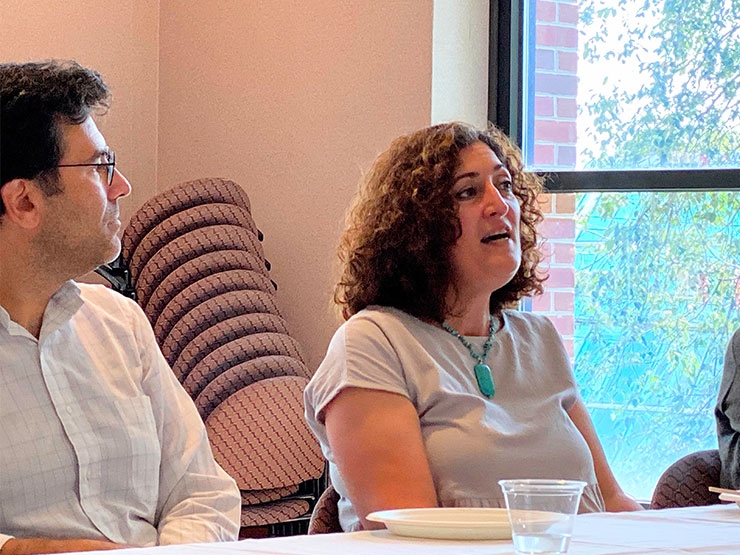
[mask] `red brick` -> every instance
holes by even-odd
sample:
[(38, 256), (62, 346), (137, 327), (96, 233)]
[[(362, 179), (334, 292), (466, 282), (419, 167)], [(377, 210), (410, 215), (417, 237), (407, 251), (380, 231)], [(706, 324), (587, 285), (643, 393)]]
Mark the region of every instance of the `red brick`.
[(575, 144), (577, 135), (576, 123), (568, 121), (563, 122), (541, 119), (535, 119), (535, 141), (541, 141), (565, 144)]
[(553, 70), (555, 67), (555, 51), (550, 49), (541, 48), (537, 48), (535, 52), (535, 68), (540, 69)]
[(554, 114), (554, 108), (555, 100), (553, 97), (541, 96), (535, 96), (534, 103), (535, 117), (552, 117)]
[(575, 167), (576, 163), (576, 148), (572, 146), (558, 146), (557, 151), (557, 164), (560, 166), (565, 166), (569, 168)]
[(574, 74), (551, 74), (535, 72), (535, 92), (552, 94), (562, 96), (566, 96), (575, 97), (578, 90), (578, 77)]
[(554, 253), (554, 243), (549, 241), (545, 241), (540, 246), (541, 260), (541, 264), (545, 266), (544, 270), (546, 274), (547, 267), (555, 262), (553, 257)]
[(550, 239), (570, 239), (575, 238), (575, 222), (572, 218), (546, 217), (544, 221), (539, 224), (538, 229), (539, 233), (545, 238)]
[(557, 55), (558, 61), (558, 69), (565, 71), (569, 71), (575, 73), (577, 72), (578, 56), (576, 52), (572, 52), (558, 51)]
[(574, 332), (574, 317), (569, 315), (567, 316), (548, 316), (561, 336), (572, 336)]
[(546, 22), (554, 22), (556, 19), (556, 4), (553, 2), (538, 0), (536, 4), (536, 20)]
[(571, 5), (560, 3), (558, 6), (558, 22), (564, 23), (577, 24), (579, 19), (579, 13), (577, 5)]
[(567, 214), (572, 215), (575, 211), (575, 205), (576, 197), (575, 193), (563, 193), (555, 195), (555, 212), (559, 214)]
[(575, 256), (575, 245), (571, 243), (553, 243), (554, 257), (555, 264), (573, 264)]
[(577, 104), (576, 99), (572, 98), (557, 98), (556, 102), (557, 110), (557, 116), (564, 118), (577, 118)]
[(555, 147), (552, 145), (534, 144), (534, 161), (535, 165), (554, 165), (555, 159)]
[(545, 214), (551, 213), (553, 210), (553, 202), (552, 195), (547, 193), (542, 193), (538, 195), (537, 202), (542, 213)]
[(542, 25), (538, 24), (536, 27), (536, 45), (541, 46), (550, 46), (572, 48), (578, 47), (578, 33), (576, 27), (565, 27), (549, 25)]
[(563, 288), (574, 288), (574, 270), (571, 266), (570, 268), (550, 268), (548, 271), (549, 277), (546, 282), (546, 287), (550, 289)]
[(568, 312), (572, 313), (574, 309), (574, 292), (554, 292), (554, 307), (555, 311), (561, 311)]
[(551, 303), (552, 294), (545, 291), (543, 294), (532, 297), (532, 312), (552, 312)]

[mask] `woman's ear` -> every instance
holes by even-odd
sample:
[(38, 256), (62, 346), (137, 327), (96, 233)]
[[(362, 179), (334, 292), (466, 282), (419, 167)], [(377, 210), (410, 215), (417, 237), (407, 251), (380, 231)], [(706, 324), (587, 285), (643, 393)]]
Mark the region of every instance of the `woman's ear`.
[(41, 221), (40, 204), (40, 200), (41, 191), (34, 185), (33, 180), (17, 178), (5, 183), (0, 190), (0, 194), (5, 209), (4, 220), (11, 221), (21, 228), (28, 229), (33, 229), (37, 227)]

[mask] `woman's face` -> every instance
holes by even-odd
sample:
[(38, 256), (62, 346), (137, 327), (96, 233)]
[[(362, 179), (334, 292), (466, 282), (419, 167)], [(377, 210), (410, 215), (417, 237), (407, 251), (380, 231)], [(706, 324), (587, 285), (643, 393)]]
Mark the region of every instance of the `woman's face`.
[(480, 296), (486, 296), (508, 283), (516, 273), (521, 263), (520, 228), (520, 205), (512, 190), (513, 185), (510, 173), (490, 148), (484, 142), (477, 142), (460, 151), (459, 164), (454, 176), (451, 192), (458, 206), (458, 212), (462, 233), (451, 249), (451, 258), (458, 296), (462, 299), (470, 299)]

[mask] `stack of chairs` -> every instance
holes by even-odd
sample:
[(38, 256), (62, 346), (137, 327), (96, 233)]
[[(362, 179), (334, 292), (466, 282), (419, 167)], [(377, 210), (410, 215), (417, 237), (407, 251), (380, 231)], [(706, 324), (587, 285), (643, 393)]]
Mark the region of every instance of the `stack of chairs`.
[(270, 263), (265, 259), (261, 243), (262, 237), (252, 218), (249, 198), (242, 188), (230, 180), (208, 178), (182, 183), (150, 199), (132, 218), (122, 236), (122, 265), (127, 267), (136, 299), (152, 324), (159, 345), (172, 370), (192, 398), (205, 423), (216, 461), (236, 480), (242, 495), (242, 535), (267, 527), (269, 535), (280, 535), (280, 530), (304, 531), (301, 527), (279, 528), (279, 523), (304, 523), (307, 528), (310, 511), (320, 492), (324, 463), (319, 446), (304, 422), (302, 392), (310, 377), (299, 344), (291, 337), (275, 298), (276, 285), (269, 277)]

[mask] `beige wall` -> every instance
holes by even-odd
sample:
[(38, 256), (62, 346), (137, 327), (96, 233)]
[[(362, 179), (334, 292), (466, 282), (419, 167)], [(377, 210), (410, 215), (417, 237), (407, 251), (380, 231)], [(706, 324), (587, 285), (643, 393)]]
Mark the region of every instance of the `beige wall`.
[(113, 91), (112, 109), (99, 123), (108, 142), (117, 154), (118, 165), (134, 185), (132, 195), (121, 204), (123, 222), (153, 193), (156, 181), (158, 51), (159, 0), (125, 0), (92, 2), (88, 0), (0, 0), (0, 61), (27, 61), (51, 58), (73, 59), (100, 72)]
[(431, 120), (433, 124), (454, 120), (464, 121), (480, 127), (486, 127), (488, 120), (488, 76), (489, 18), (490, 0), (434, 0), (433, 59), (431, 102)]
[(338, 321), (328, 309), (334, 251), (342, 226), (344, 212), (362, 172), (393, 137), (429, 123), (432, 61), (432, 0), (339, 1), (335, 0), (256, 1), (220, 0), (213, 2), (161, 0), (160, 43), (159, 170), (160, 188), (195, 177), (216, 176), (232, 178), (245, 188), (252, 201), (254, 219), (265, 235), (265, 255), (273, 264), (272, 277), (279, 284), (278, 299), (292, 330), (305, 349), (312, 367), (319, 363)]
[(312, 369), (320, 362), (337, 321), (329, 306), (335, 247), (342, 228), (343, 214), (362, 172), (393, 137), (430, 123), (431, 106), (433, 0), (210, 0), (124, 0), (92, 2), (88, 0), (0, 0), (0, 60), (19, 61), (52, 57), (74, 59), (101, 72), (113, 91), (115, 103), (101, 126), (135, 192), (122, 205), (124, 221), (151, 195), (180, 181), (203, 176), (225, 176), (240, 183), (251, 197), (255, 220), (265, 235), (265, 255), (273, 264), (272, 277), (279, 284), (278, 300), (295, 336), (304, 346)]

